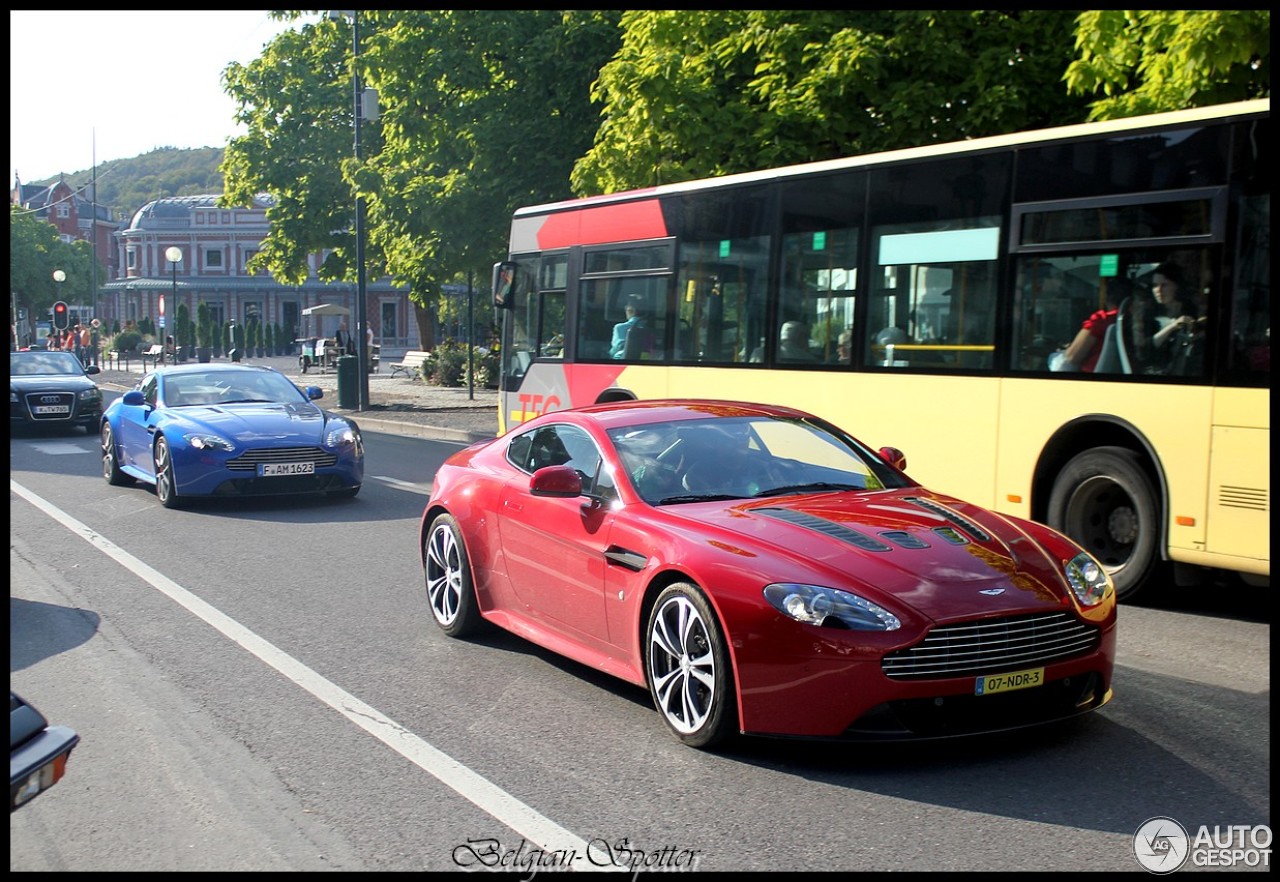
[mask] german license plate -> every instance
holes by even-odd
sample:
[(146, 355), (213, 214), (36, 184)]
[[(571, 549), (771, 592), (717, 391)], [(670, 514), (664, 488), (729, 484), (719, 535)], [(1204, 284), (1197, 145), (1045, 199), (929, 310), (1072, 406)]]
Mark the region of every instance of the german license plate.
[(261, 476), (284, 476), (314, 474), (315, 468), (314, 462), (297, 462), (295, 463), (268, 463), (261, 466)]
[(65, 415), (70, 413), (70, 405), (39, 405), (32, 408), (35, 415), (54, 415), (61, 414)]
[(976, 681), (975, 694), (981, 696), (1039, 686), (1044, 683), (1044, 667), (1002, 674), (978, 677)]

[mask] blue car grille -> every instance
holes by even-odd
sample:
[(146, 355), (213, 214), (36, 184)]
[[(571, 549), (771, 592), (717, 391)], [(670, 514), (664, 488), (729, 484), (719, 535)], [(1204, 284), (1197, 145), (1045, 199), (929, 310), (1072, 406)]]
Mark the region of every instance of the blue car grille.
[(1099, 631), (1064, 613), (1048, 613), (956, 623), (933, 628), (920, 644), (887, 654), (882, 660), (882, 671), (891, 679), (905, 680), (967, 676), (1038, 666), (1091, 652), (1100, 644)]
[(317, 469), (335, 466), (338, 456), (315, 447), (291, 447), (289, 448), (270, 448), (252, 449), (226, 463), (226, 468), (233, 471), (256, 472), (259, 465), (266, 463), (299, 462), (314, 462)]

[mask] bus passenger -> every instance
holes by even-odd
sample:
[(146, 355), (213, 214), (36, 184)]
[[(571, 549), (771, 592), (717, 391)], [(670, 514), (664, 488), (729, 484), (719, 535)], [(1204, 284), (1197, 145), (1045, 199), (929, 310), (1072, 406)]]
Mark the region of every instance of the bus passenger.
[(1116, 324), (1120, 304), (1126, 296), (1125, 290), (1121, 288), (1122, 283), (1127, 284), (1126, 280), (1114, 278), (1107, 287), (1106, 305), (1086, 318), (1070, 344), (1050, 357), (1050, 370), (1069, 372), (1075, 371), (1094, 372), (1102, 352), (1108, 329)]
[(1199, 373), (1202, 366), (1201, 335), (1205, 317), (1198, 314), (1198, 305), (1184, 294), (1184, 274), (1177, 264), (1167, 260), (1156, 267), (1151, 278), (1152, 295), (1156, 303), (1163, 308), (1163, 314), (1158, 314), (1155, 320), (1159, 327), (1152, 337), (1152, 343), (1163, 362), (1163, 369), (1159, 372), (1172, 374)]
[(624, 357), (627, 337), (632, 328), (643, 326), (643, 321), (639, 316), (635, 300), (629, 300), (626, 304), (624, 310), (626, 317), (625, 321), (614, 324), (609, 354), (611, 358), (620, 359)]

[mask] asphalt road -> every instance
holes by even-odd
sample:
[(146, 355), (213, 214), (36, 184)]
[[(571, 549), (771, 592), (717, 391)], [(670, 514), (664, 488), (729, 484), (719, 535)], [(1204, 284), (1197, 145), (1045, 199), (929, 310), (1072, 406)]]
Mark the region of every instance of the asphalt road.
[(433, 626), (422, 595), (416, 527), (436, 465), (457, 445), (371, 433), (372, 470), (358, 499), (218, 503), (165, 511), (146, 488), (109, 488), (98, 474), (96, 439), (82, 435), (11, 440), (11, 686), (82, 737), (63, 782), (11, 817), (10, 870), (301, 870), (450, 871), (506, 857), (516, 869), (534, 869), (530, 842), (579, 854), (578, 869), (594, 869), (586, 853), (686, 859), (699, 870), (1136, 871), (1134, 833), (1149, 817), (1168, 816), (1186, 825), (1270, 823), (1270, 619), (1263, 595), (1242, 590), (1178, 594), (1175, 601), (1122, 608), (1115, 701), (1076, 725), (986, 739), (887, 748), (744, 739), (715, 754), (690, 750), (667, 735), (643, 691), (560, 659), (500, 631), (471, 642), (446, 639)]

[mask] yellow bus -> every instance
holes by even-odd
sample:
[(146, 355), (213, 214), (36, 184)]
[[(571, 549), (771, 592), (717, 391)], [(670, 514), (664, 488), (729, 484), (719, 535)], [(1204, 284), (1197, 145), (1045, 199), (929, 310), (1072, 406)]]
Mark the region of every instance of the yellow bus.
[(522, 208), (513, 217), (508, 258), (494, 267), (494, 302), (501, 320), (500, 426), (505, 430), (546, 411), (627, 398), (710, 397), (790, 404), (823, 416), (875, 447), (891, 445), (906, 451), (914, 479), (1009, 514), (1034, 518), (1067, 533), (1107, 566), (1123, 600), (1164, 575), (1191, 586), (1224, 569), (1252, 584), (1269, 584), (1269, 476), (1270, 132), (1268, 99), (1107, 122), (1091, 123), (840, 159)]

